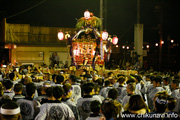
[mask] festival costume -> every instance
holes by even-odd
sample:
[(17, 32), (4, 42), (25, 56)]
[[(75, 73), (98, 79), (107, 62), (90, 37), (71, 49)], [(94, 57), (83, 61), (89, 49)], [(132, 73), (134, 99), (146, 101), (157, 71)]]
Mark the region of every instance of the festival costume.
[(51, 104), (50, 102), (46, 103), (45, 103), (42, 105), (41, 105), (39, 114), (36, 116), (35, 120), (75, 120), (74, 114), (70, 108), (69, 106), (64, 103), (60, 101), (56, 100), (57, 101), (51, 101)]

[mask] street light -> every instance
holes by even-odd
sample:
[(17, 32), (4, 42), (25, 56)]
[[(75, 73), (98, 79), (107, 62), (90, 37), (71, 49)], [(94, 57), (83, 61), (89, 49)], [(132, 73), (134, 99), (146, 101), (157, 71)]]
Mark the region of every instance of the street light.
[(171, 40), (171, 43), (174, 43), (174, 40)]
[(164, 44), (164, 41), (161, 41), (161, 44)]
[(149, 49), (149, 45), (146, 45), (146, 48)]
[(155, 45), (157, 48), (158, 44), (158, 43), (156, 43)]

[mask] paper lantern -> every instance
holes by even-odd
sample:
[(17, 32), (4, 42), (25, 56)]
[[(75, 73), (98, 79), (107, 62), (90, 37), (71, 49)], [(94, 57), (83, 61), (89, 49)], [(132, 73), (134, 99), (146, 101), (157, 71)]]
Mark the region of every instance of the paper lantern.
[(90, 12), (88, 10), (84, 12), (84, 17), (85, 19), (89, 19), (90, 17)]
[(108, 38), (108, 32), (103, 32), (102, 35), (102, 39), (105, 40)]
[(112, 43), (115, 45), (118, 43), (118, 38), (117, 37), (113, 37)]
[(58, 38), (59, 40), (63, 40), (64, 39), (64, 35), (63, 32), (58, 32)]

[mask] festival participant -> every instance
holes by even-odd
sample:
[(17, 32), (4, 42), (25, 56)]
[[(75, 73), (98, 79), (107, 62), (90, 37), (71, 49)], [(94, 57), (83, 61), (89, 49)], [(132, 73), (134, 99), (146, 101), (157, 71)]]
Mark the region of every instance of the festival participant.
[[(137, 115), (140, 114), (142, 116), (142, 115), (150, 112), (150, 109), (149, 111), (148, 107), (141, 96), (139, 95), (132, 95), (129, 100), (124, 109), (125, 109), (124, 113), (123, 111), (123, 120), (130, 119), (136, 119), (140, 120), (144, 119), (144, 117), (139, 117), (138, 119)], [(126, 114), (131, 114), (132, 116), (128, 118), (129, 117), (124, 116)]]
[(102, 103), (101, 99), (98, 97), (93, 96), (94, 92), (94, 84), (92, 83), (86, 83), (82, 86), (84, 87), (82, 88), (84, 92), (83, 97), (79, 98), (77, 102), (77, 106), (80, 113), (81, 119), (81, 120), (85, 120), (90, 114), (91, 110), (90, 109), (90, 105), (91, 101), (96, 100), (100, 101), (100, 103)]
[(76, 106), (76, 105), (73, 100), (72, 98), (71, 100), (72, 90), (73, 89), (71, 85), (72, 84), (67, 83), (63, 85), (64, 95), (63, 93), (62, 100), (61, 101), (69, 106), (73, 112), (76, 119), (76, 120), (80, 120), (80, 117), (78, 109)]
[(162, 79), (160, 76), (158, 76), (154, 78), (153, 81), (153, 90), (152, 88), (149, 94), (148, 93), (149, 105), (148, 103), (150, 110), (153, 110), (153, 102), (154, 96), (155, 96), (157, 92), (163, 91), (165, 90), (161, 87), (161, 83)]
[(51, 120), (55, 120), (53, 119), (60, 120), (73, 120), (75, 119), (74, 115), (72, 111), (69, 107), (69, 106), (65, 104), (62, 101), (61, 103), (62, 96), (64, 92), (62, 87), (58, 86), (55, 86), (53, 89), (53, 95), (56, 100), (51, 102), (45, 103), (41, 105), (39, 114), (36, 116), (35, 120), (47, 120), (45, 119)]
[[(23, 81), (21, 81), (23, 85), (23, 88), (22, 95), (26, 96), (27, 92), (26, 94), (26, 85), (33, 82), (31, 77), (30, 77), (26, 75), (24, 79), (21, 80)], [(35, 93), (36, 94), (32, 97), (35, 99), (38, 97), (38, 93), (36, 88)]]
[(91, 102), (90, 106), (91, 112), (89, 116), (88, 116), (86, 120), (105, 120), (105, 119), (100, 112), (101, 108), (101, 103), (99, 101), (95, 100)]
[(180, 98), (179, 85), (179, 80), (173, 80), (171, 83), (171, 87), (172, 91), (171, 96), (177, 100), (179, 98)]
[(136, 85), (136, 89), (140, 91), (141, 91), (142, 87), (141, 81), (142, 83), (142, 78), (140, 76), (136, 75), (133, 77), (135, 77)]
[(64, 76), (60, 75), (57, 75), (55, 79), (55, 84), (52, 84), (52, 86), (58, 86), (62, 87), (63, 85), (64, 80)]
[(47, 98), (42, 98), (41, 101), (41, 105), (45, 103), (52, 103), (55, 99), (53, 95), (53, 87), (48, 87), (45, 92), (46, 92)]
[(117, 88), (118, 92), (118, 96), (120, 96), (122, 91), (127, 88), (124, 86), (124, 85), (126, 81), (126, 78), (124, 76), (120, 76), (118, 79), (119, 85)]
[(127, 92), (127, 95), (123, 98), (122, 103), (123, 107), (125, 107), (125, 106), (128, 102), (132, 94), (133, 96), (135, 93), (135, 84), (131, 83), (129, 83), (126, 88)]
[(92, 96), (96, 96), (99, 97), (103, 102), (104, 98), (104, 97), (100, 95), (99, 94), (100, 90), (100, 86), (96, 84), (95, 83), (94, 90), (95, 94)]
[(149, 89), (151, 88), (152, 90), (153, 86), (153, 85), (151, 81), (151, 75), (147, 74), (145, 77), (144, 83), (145, 83), (143, 88), (141, 89), (141, 93), (144, 95), (146, 104), (148, 105), (148, 94), (147, 96), (148, 92), (148, 91), (151, 91)]
[(166, 115), (163, 115), (166, 109), (167, 109), (168, 101), (168, 93), (165, 91), (161, 91), (157, 92), (154, 96), (153, 101), (154, 107), (154, 111), (150, 113), (148, 113), (150, 114), (146, 116), (152, 116), (145, 119), (149, 119), (154, 120), (158, 119), (162, 120), (165, 116)]
[(28, 83), (26, 86), (26, 91), (27, 95), (26, 98), (17, 100), (17, 104), (20, 106), (22, 118), (24, 120), (33, 120), (38, 113), (39, 111), (40, 103), (38, 101), (34, 100), (33, 101), (34, 94), (35, 96), (36, 87), (34, 83)]
[(39, 92), (38, 93), (38, 97), (35, 99), (41, 103), (43, 99), (47, 99), (48, 97), (46, 93), (47, 88), (51, 87), (50, 83), (46, 82), (44, 82), (42, 87), (38, 90)]
[(105, 87), (100, 90), (99, 95), (104, 96), (102, 97), (107, 98), (108, 96), (108, 94), (109, 90), (113, 88), (112, 84), (111, 84), (110, 80), (106, 80), (105, 83)]
[(170, 96), (171, 94), (171, 89), (169, 85), (170, 81), (170, 78), (168, 77), (166, 77), (162, 79), (163, 81), (163, 87), (167, 92)]
[(5, 90), (4, 91), (4, 95), (6, 95), (10, 97), (12, 99), (14, 95), (13, 86), (13, 82), (9, 80), (6, 80), (4, 83)]
[[(176, 105), (174, 109), (175, 112), (179, 114), (180, 114), (180, 99), (179, 97), (176, 101)], [(179, 90), (180, 90), (180, 89), (179, 88)]]
[(0, 111), (1, 115), (0, 119), (3, 120), (21, 120), (20, 108), (18, 107), (20, 106), (16, 105), (18, 104), (12, 101), (11, 101), (9, 102), (8, 102), (3, 105), (2, 106)]
[(81, 99), (81, 88), (79, 84), (77, 84), (78, 78), (74, 75), (70, 75), (69, 80), (69, 82), (72, 86), (72, 94), (71, 98), (73, 99), (75, 104), (77, 104), (77, 101), (80, 97)]
[(14, 95), (12, 100), (16, 102), (18, 99), (22, 99), (26, 97), (22, 95), (23, 85), (20, 83), (18, 83), (14, 85), (14, 89), (15, 95)]
[[(126, 89), (124, 89), (121, 92), (120, 96), (118, 96), (118, 101), (121, 102), (126, 95), (128, 95), (127, 90)], [(136, 82), (135, 81), (134, 78), (132, 78), (131, 77), (127, 80), (127, 82), (126, 82), (127, 85), (131, 83), (133, 84), (136, 85)], [(139, 90), (135, 89), (135, 94), (138, 94), (142, 96), (141, 92)], [(127, 88), (127, 87), (126, 88)]]
[(168, 102), (166, 110), (166, 113), (169, 114), (176, 113), (177, 114), (174, 110), (176, 106), (176, 102), (177, 103), (175, 99), (173, 97), (169, 96), (168, 97), (167, 102)]

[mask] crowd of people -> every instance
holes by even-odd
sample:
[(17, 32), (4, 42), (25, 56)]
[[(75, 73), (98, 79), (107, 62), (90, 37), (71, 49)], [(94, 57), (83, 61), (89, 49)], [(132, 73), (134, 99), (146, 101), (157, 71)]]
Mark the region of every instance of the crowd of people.
[(180, 73), (165, 73), (154, 71), (139, 71), (135, 74), (126, 75), (118, 73), (114, 73), (113, 70), (100, 75), (98, 70), (93, 70), (83, 67), (77, 75), (74, 69), (56, 71), (52, 73), (47, 65), (39, 66), (18, 66), (18, 64), (15, 66), (11, 65), (1, 66), (0, 69), (0, 120), (108, 120), (145, 119), (157, 119), (168, 120), (179, 119), (180, 111)]

